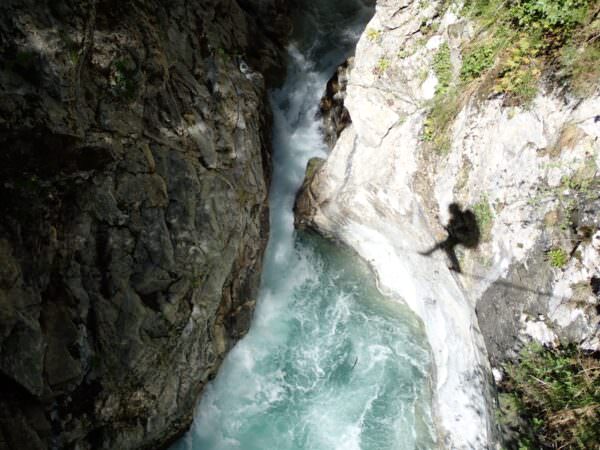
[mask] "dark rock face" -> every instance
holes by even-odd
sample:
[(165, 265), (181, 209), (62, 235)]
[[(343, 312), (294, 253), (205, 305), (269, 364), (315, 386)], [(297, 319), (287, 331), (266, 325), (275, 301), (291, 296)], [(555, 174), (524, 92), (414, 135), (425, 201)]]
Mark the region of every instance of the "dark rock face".
[(303, 183), (296, 196), (293, 212), (294, 212), (294, 224), (296, 229), (306, 229), (314, 226), (312, 219), (317, 208), (317, 201), (312, 190), (313, 182), (316, 175), (325, 162), (323, 158), (314, 157), (309, 160), (307, 165), (305, 177)]
[(46, 2), (7, 0), (0, 3), (0, 381), (0, 449), (149, 449), (163, 446), (187, 429), (203, 385), (214, 375), (227, 350), (247, 331), (257, 292), (262, 256), (268, 233), (267, 191), (270, 171), (269, 109), (265, 97), (265, 79), (273, 84), (283, 71), (282, 44), (288, 26), (282, 1), (193, 0), (189, 1), (58, 0)]
[[(597, 323), (600, 312), (599, 302), (593, 300), (593, 295), (597, 295), (598, 281), (595, 275), (571, 285), (572, 295), (568, 298), (560, 299), (553, 294), (554, 276), (549, 264), (547, 252), (552, 248), (558, 247), (564, 249), (569, 258), (575, 258), (581, 262), (581, 249), (594, 240), (596, 231), (600, 228), (600, 201), (590, 193), (597, 191), (598, 181), (595, 177), (589, 181), (591, 187), (578, 190), (571, 194), (570, 209), (563, 209), (546, 214), (545, 223), (545, 232), (529, 252), (526, 260), (522, 263), (516, 263), (511, 266), (506, 277), (495, 281), (482, 295), (478, 301), (476, 309), (479, 322), (492, 366), (500, 368), (504, 362), (517, 360), (519, 352), (529, 340), (523, 336), (526, 325), (530, 321), (542, 323), (556, 335), (557, 343), (582, 345), (590, 334), (590, 324)], [(584, 320), (582, 316), (572, 322), (568, 326), (555, 324), (552, 318), (557, 316), (558, 305), (568, 306), (572, 309), (561, 314), (570, 314), (576, 308), (590, 319)], [(570, 322), (565, 318), (562, 322)]]
[(535, 318), (548, 314), (548, 297), (552, 295), (552, 273), (548, 271), (541, 243), (538, 251), (533, 252), (525, 264), (515, 264), (510, 270), (506, 278), (495, 281), (484, 293), (478, 302), (476, 309), (479, 325), (483, 335), (491, 364), (495, 367), (499, 367), (508, 360), (516, 360), (523, 344), (519, 337), (523, 325), (519, 319), (523, 314)]
[(349, 58), (337, 68), (336, 72), (327, 83), (326, 90), (320, 102), (320, 113), (322, 117), (324, 137), (326, 142), (330, 149), (334, 147), (340, 134), (346, 126), (352, 122), (349, 111), (344, 106), (348, 76), (352, 66), (352, 58)]

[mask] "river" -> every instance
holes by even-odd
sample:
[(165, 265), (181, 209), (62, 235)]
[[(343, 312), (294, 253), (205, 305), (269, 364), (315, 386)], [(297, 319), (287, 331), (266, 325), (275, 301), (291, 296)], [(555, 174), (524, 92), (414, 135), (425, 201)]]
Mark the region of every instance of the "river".
[(270, 194), (271, 233), (266, 253), (259, 298), (250, 332), (228, 354), (215, 379), (205, 389), (191, 429), (171, 450), (212, 450), (231, 449), (254, 450), (343, 450), (430, 449), (435, 447), (431, 413), (431, 355), (421, 323), (405, 305), (387, 299), (378, 292), (371, 272), (352, 252), (309, 233), (294, 231), (292, 209), (296, 192), (302, 182), (307, 161), (314, 156), (326, 157), (327, 151), (319, 128), (318, 105), (327, 81), (337, 66), (351, 53), (374, 10), (358, 0), (302, 0), (294, 21), (294, 32), (288, 52), (288, 73), (284, 86), (269, 93), (274, 114), (273, 146), (274, 171)]

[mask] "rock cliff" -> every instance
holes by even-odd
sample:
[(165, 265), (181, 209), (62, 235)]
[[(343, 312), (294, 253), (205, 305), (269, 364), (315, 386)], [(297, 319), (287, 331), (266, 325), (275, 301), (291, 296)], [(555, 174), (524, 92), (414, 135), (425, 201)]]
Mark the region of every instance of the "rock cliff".
[[(296, 223), (349, 243), (373, 266), (381, 291), (408, 304), (422, 318), (432, 349), (435, 365), (436, 414), (441, 448), (495, 448), (497, 435), (492, 412), (495, 403), (492, 374), (501, 375), (501, 364), (516, 357), (521, 346), (534, 339), (548, 345), (571, 342), (590, 350), (600, 349), (598, 281), (600, 270), (599, 200), (600, 134), (599, 98), (597, 78), (586, 96), (573, 95), (547, 66), (538, 71), (536, 56), (522, 62), (527, 40), (496, 44), (489, 22), (483, 28), (459, 5), (434, 1), (430, 2), (378, 0), (376, 13), (358, 43), (345, 94), (341, 94), (351, 119), (325, 162), (313, 161), (296, 204)], [(448, 237), (443, 226), (450, 222), (449, 206), (456, 202), (477, 216), (479, 244), (475, 250), (456, 246), (455, 255), (462, 272), (451, 271), (443, 250), (427, 256), (421, 254)], [(525, 101), (516, 100), (517, 94), (530, 97)]]
[(9, 0), (0, 3), (0, 426), (0, 449), (152, 449), (162, 447), (187, 428), (203, 385), (213, 377), (226, 351), (247, 331), (257, 291), (263, 251), (268, 233), (267, 195), (270, 172), (270, 112), (264, 89), (281, 78), (283, 71), (282, 45), (289, 27), (283, 0), (172, 0), (168, 1), (60, 0), (45, 2)]

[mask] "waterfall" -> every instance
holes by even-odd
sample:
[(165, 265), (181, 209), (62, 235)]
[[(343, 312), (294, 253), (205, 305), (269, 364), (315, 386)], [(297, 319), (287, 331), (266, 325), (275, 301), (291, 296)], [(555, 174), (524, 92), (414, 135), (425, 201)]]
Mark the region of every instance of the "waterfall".
[(316, 111), (326, 83), (337, 66), (350, 54), (374, 9), (358, 0), (305, 0), (294, 19), (295, 33), (289, 47), (288, 73), (284, 86), (270, 93), (274, 117), (273, 144), (274, 174), (270, 193), (271, 233), (266, 253), (259, 299), (250, 332), (228, 354), (215, 380), (206, 387), (190, 432), (174, 446), (173, 450), (241, 449), (245, 450), (298, 449), (325, 450), (340, 449), (429, 449), (435, 447), (431, 415), (430, 352), (421, 324), (407, 306), (383, 297), (376, 289), (372, 274), (352, 252), (311, 234), (294, 232), (292, 210), (295, 194), (302, 182), (307, 161), (314, 156), (327, 156)]

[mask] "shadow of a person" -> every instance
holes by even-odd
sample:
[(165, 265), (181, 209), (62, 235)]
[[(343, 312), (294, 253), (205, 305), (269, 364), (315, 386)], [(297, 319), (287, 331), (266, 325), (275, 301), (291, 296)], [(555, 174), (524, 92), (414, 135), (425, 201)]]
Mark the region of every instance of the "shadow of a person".
[(438, 243), (426, 252), (419, 252), (421, 255), (428, 256), (439, 249), (443, 250), (449, 258), (451, 264), (449, 269), (461, 273), (460, 265), (454, 248), (459, 244), (467, 248), (476, 248), (480, 240), (480, 232), (475, 215), (470, 209), (461, 210), (460, 204), (452, 203), (449, 207), (450, 218), (448, 224), (444, 227), (448, 234), (448, 236), (445, 240)]

